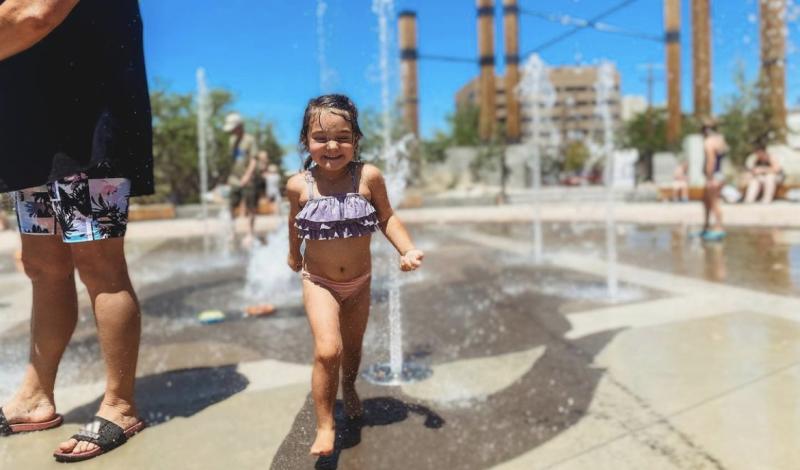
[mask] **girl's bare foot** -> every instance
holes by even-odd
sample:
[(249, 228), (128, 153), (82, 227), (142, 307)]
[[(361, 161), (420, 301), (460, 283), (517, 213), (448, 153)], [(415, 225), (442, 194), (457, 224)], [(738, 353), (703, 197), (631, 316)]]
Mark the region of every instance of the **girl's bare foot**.
[(342, 385), (342, 393), (345, 413), (348, 419), (356, 419), (361, 417), (363, 413), (362, 403), (354, 385)]
[(326, 429), (318, 428), (315, 440), (311, 447), (310, 452), (311, 455), (319, 457), (329, 456), (334, 453), (335, 435), (335, 428)]

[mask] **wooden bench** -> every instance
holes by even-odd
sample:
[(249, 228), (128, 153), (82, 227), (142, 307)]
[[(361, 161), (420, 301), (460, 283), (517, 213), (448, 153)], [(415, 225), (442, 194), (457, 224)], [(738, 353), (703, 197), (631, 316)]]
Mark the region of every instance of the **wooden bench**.
[[(776, 189), (775, 200), (783, 200), (788, 192), (793, 189), (800, 189), (800, 184), (782, 184)], [(700, 186), (693, 186), (689, 188), (689, 200), (694, 201), (702, 201), (705, 187)], [(661, 186), (658, 191), (659, 197), (659, 201), (669, 201), (672, 196), (672, 186)], [(746, 191), (746, 187), (740, 187), (739, 190), (743, 195)]]
[(176, 210), (173, 204), (164, 203), (162, 204), (149, 204), (145, 205), (133, 204), (130, 206), (128, 220), (131, 221), (156, 220), (174, 219), (176, 216)]

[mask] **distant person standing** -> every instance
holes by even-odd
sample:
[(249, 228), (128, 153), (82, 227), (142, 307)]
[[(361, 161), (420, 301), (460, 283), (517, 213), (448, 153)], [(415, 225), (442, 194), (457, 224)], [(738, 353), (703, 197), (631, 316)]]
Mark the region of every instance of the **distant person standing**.
[(758, 145), (753, 156), (748, 160), (746, 165), (748, 169), (748, 181), (745, 199), (746, 203), (755, 203), (760, 192), (762, 195), (761, 202), (767, 204), (773, 201), (777, 187), (782, 181), (783, 171), (778, 159), (773, 156), (769, 153), (764, 145)]
[[(704, 174), (706, 181), (703, 200), (705, 211), (705, 221), (701, 237), (705, 240), (714, 241), (723, 239), (726, 235), (722, 225), (721, 190), (724, 183), (724, 176), (722, 172), (722, 163), (728, 152), (728, 147), (723, 135), (718, 132), (718, 122), (712, 118), (705, 118), (702, 125), (702, 132), (704, 139)], [(711, 223), (712, 214), (714, 219), (713, 227)]]
[(229, 140), (229, 147), (233, 164), (228, 180), (231, 189), (229, 202), (231, 211), (235, 214), (236, 209), (243, 203), (244, 214), (248, 219), (245, 237), (242, 244), (248, 246), (253, 243), (255, 219), (259, 199), (258, 182), (261, 176), (257, 170), (257, 145), (254, 137), (245, 131), (243, 118), (237, 113), (230, 113), (225, 120), (223, 130), (230, 135)]
[[(87, 460), (117, 448), (145, 427), (133, 399), (141, 331), (141, 311), (129, 277), (124, 250), (129, 197), (154, 192), (151, 115), (143, 52), (143, 30), (138, 0), (0, 0), (0, 192), (14, 192), (21, 237), (21, 263), (32, 284), (31, 341), (29, 361), (19, 390), (0, 409), (0, 437), (59, 426), (64, 419), (57, 413), (54, 390), (59, 364), (78, 321), (78, 300), (74, 273), (76, 269), (91, 301), (105, 370), (105, 391), (94, 418), (71, 438), (60, 444), (53, 455), (60, 462)], [(22, 468), (34, 464), (18, 462)]]
[(274, 164), (269, 164), (266, 172), (264, 176), (266, 184), (266, 191), (267, 199), (275, 205), (275, 211), (279, 216), (281, 213), (282, 195), (281, 190), (281, 177), (278, 166)]
[(268, 190), (266, 182), (269, 165), (269, 153), (265, 150), (259, 150), (257, 156), (256, 172), (258, 175), (258, 186), (257, 184), (258, 200), (263, 197), (268, 199)]

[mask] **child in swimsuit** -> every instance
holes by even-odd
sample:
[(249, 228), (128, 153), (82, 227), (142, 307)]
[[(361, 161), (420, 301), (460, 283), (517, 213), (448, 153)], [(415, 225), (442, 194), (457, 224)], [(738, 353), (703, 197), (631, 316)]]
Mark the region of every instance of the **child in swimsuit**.
[[(718, 131), (718, 122), (712, 118), (704, 118), (702, 126), (702, 133), (704, 137), (704, 150), (705, 158), (704, 171), (706, 179), (706, 185), (704, 193), (705, 222), (702, 233), (702, 239), (710, 241), (717, 241), (723, 239), (726, 234), (722, 225), (721, 192), (724, 182), (724, 176), (722, 172), (722, 162), (728, 151), (728, 147), (724, 137)], [(712, 214), (716, 223), (711, 227)]]
[[(358, 161), (358, 145), (362, 134), (358, 124), (358, 112), (351, 100), (343, 95), (326, 95), (310, 100), (305, 112), (300, 137), (301, 149), (310, 154), (305, 162), (305, 170), (287, 181), (287, 194), (290, 204), (289, 222), (290, 234), (289, 266), (295, 271), (302, 271), (304, 302), (315, 344), (315, 356), (312, 375), (312, 391), (317, 421), (317, 434), (310, 450), (311, 455), (324, 456), (333, 454), (335, 435), (333, 413), (341, 369), (341, 384), (345, 411), (349, 419), (359, 419), (362, 413), (361, 403), (355, 388), (361, 358), (362, 342), (369, 314), (371, 263), (370, 244), (371, 234), (380, 229), (400, 254), (400, 270), (411, 271), (420, 268), (424, 253), (415, 248), (405, 227), (392, 210), (382, 174), (377, 167)], [(301, 253), (301, 244), (305, 240), (305, 251)]]

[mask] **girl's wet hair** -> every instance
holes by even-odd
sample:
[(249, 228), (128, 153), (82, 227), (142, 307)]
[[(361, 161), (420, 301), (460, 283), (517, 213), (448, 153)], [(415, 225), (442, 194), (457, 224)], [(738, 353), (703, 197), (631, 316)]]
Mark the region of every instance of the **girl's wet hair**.
[[(303, 123), (299, 141), (301, 154), (309, 152), (308, 141), (312, 119), (321, 117), (321, 111), (327, 111), (339, 116), (346, 120), (352, 128), (355, 152), (354, 157), (356, 161), (359, 159), (359, 148), (358, 144), (363, 135), (358, 123), (358, 112), (357, 108), (351, 99), (345, 95), (337, 94), (329, 94), (310, 99), (304, 112)], [(308, 170), (312, 164), (311, 156), (307, 156), (303, 165), (304, 169)]]

